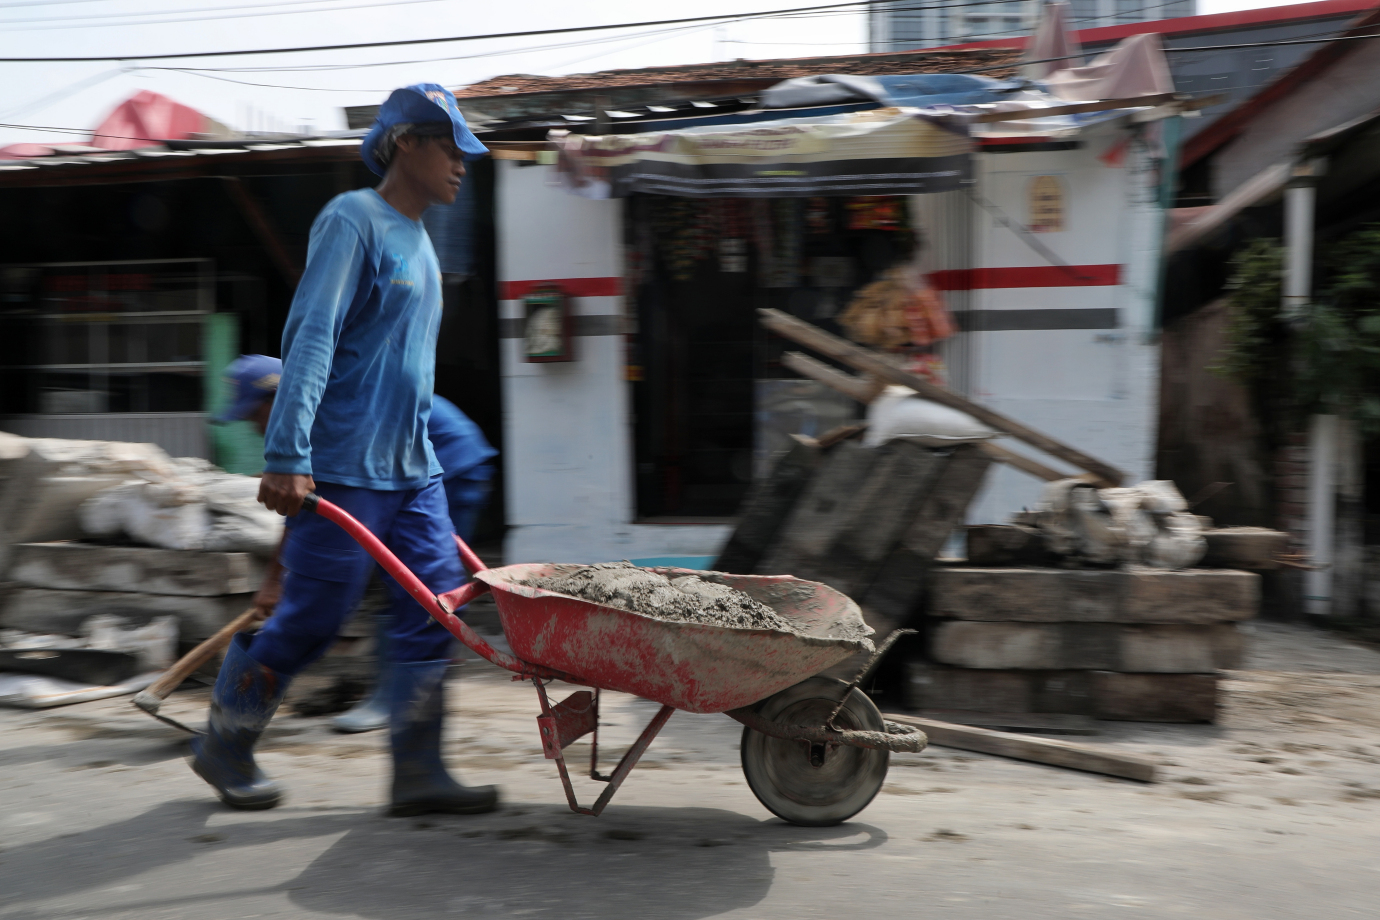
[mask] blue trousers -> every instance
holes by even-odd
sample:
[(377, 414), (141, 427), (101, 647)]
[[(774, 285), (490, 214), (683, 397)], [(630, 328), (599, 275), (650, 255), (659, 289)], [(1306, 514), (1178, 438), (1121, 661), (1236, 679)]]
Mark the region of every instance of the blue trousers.
[[(248, 649), (251, 658), (283, 674), (294, 675), (325, 653), (362, 596), (375, 563), (365, 550), (336, 524), (305, 511), (287, 521), (289, 533), (281, 558), (285, 570), (280, 601)], [(467, 579), (453, 539), (446, 495), (440, 477), (434, 477), (424, 488), (405, 491), (381, 491), (317, 482), (317, 494), (347, 511), (379, 537), (392, 552), (436, 594), (460, 587)], [(389, 637), (393, 660), (401, 662), (429, 661), (448, 657), (452, 636), (391, 578), (384, 577), (393, 598)]]

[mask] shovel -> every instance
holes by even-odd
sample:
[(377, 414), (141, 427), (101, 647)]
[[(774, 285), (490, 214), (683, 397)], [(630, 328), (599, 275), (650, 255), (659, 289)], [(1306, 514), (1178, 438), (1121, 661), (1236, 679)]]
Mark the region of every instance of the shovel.
[(156, 681), (133, 698), (132, 704), (156, 719), (177, 728), (195, 735), (201, 733), (178, 721), (159, 713), (162, 702), (188, 677), (213, 656), (227, 646), (235, 634), (250, 627), (262, 614), (261, 608), (254, 606), (245, 611), (212, 636), (201, 643), (181, 658)]

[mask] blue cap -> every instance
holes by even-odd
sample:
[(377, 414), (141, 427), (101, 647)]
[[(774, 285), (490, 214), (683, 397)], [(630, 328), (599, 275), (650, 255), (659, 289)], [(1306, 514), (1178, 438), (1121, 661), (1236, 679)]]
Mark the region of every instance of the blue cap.
[(437, 84), (426, 83), (409, 86), (394, 90), (380, 108), (375, 122), (362, 144), (361, 155), (368, 168), (377, 175), (384, 176), (387, 167), (375, 158), (376, 148), (390, 129), (399, 124), (420, 124), (451, 123), (455, 146), (464, 153), (466, 160), (475, 159), (490, 152), (475, 136), (468, 127), (452, 92)]
[(262, 402), (274, 396), (278, 387), (282, 370), (282, 360), (264, 355), (242, 355), (226, 368), (225, 380), (234, 387), (234, 400), (230, 408), (215, 418), (219, 422), (229, 422), (247, 419)]

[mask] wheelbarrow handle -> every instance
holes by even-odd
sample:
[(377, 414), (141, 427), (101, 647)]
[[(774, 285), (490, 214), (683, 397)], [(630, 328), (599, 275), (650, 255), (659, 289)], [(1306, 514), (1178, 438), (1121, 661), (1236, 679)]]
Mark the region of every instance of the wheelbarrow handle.
[[(316, 513), (340, 526), (367, 551), (390, 576), (420, 604), (427, 613), (472, 650), (494, 664), (527, 677), (565, 679), (565, 675), (526, 662), (495, 649), (445, 606), (457, 608), (489, 590), (488, 585), (475, 580), (445, 595), (446, 605), (364, 525), (338, 506), (312, 493), (304, 498), (302, 509)], [(485, 567), (475, 554), (457, 538), (463, 561), (473, 571), (482, 571)]]

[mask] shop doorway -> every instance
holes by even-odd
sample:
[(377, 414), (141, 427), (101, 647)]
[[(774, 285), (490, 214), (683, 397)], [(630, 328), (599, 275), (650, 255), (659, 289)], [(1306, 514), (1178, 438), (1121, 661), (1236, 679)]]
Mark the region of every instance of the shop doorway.
[(812, 381), (803, 381), (781, 365), (781, 355), (796, 346), (766, 332), (757, 321), (758, 308), (777, 308), (840, 335), (839, 317), (859, 293), (894, 268), (911, 263), (916, 241), (905, 197), (746, 199), (695, 199), (640, 195), (629, 198), (624, 213), (629, 316), (636, 318), (628, 343), (627, 368), (633, 399), (637, 512), (641, 521), (693, 522), (733, 517), (754, 480), (770, 470), (773, 457), (789, 446), (790, 433), (816, 434), (856, 416), (854, 402)]

